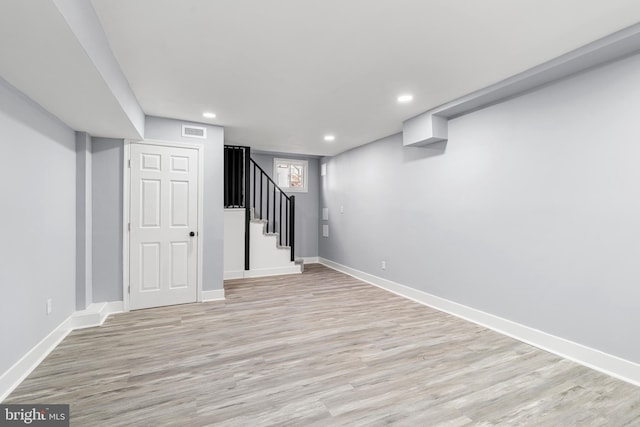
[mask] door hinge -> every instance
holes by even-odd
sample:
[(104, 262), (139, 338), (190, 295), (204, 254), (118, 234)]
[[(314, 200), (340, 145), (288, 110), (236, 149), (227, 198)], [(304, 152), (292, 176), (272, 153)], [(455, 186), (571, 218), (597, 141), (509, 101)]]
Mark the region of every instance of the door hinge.
[(128, 168), (131, 168), (131, 161), (129, 158), (128, 163)]
[(128, 223), (128, 231), (132, 230), (131, 229), (131, 225), (132, 224)]
[(128, 292), (130, 295), (130, 284), (128, 287)]

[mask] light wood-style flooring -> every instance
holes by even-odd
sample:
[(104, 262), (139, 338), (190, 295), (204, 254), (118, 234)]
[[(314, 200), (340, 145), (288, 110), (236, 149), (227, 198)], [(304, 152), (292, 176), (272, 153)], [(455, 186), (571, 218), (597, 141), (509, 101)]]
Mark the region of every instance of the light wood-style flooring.
[(225, 301), (143, 310), (111, 316), (102, 327), (73, 331), (4, 403), (70, 403), (73, 426), (342, 426), (518, 426), (640, 426), (640, 389), (471, 323), (418, 304), (319, 265), (309, 265), (302, 275), (227, 281)]

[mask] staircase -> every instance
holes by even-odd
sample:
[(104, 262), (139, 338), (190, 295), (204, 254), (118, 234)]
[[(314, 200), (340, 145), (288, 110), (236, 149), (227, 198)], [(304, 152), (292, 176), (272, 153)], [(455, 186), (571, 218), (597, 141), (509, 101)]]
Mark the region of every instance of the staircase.
[(268, 233), (266, 230), (268, 221), (260, 219), (251, 219), (250, 224), (251, 241), (250, 248), (250, 267), (249, 274), (244, 276), (253, 277), (270, 275), (302, 273), (303, 269), (303, 265), (302, 260), (297, 260), (291, 261), (291, 247), (287, 246), (281, 246), (279, 243), (279, 233)]
[(224, 279), (303, 273), (303, 261), (295, 259), (295, 197), (284, 193), (271, 178), (250, 157), (250, 148), (238, 146), (225, 146), (225, 192), (225, 206)]

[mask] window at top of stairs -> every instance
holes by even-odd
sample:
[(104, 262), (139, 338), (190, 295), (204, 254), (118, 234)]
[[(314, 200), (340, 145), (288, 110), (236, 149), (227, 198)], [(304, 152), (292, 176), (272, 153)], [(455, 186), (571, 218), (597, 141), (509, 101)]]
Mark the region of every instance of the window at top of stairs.
[(278, 186), (285, 192), (307, 192), (308, 168), (308, 162), (305, 160), (292, 159), (274, 158), (274, 170), (275, 180)]

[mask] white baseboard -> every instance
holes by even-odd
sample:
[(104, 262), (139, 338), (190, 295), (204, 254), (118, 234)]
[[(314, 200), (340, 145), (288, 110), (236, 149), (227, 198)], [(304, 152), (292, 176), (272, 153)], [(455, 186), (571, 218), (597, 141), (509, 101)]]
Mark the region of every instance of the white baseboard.
[(320, 257), (320, 263), (326, 266), (354, 277), (358, 279), (414, 301), (480, 325), (580, 364), (640, 387), (640, 364), (635, 363), (600, 351), (503, 318), (448, 300), (348, 267)]
[(69, 325), (70, 316), (49, 334), (37, 344), (0, 377), (0, 403), (23, 381), (72, 330)]
[(75, 312), (70, 316), (41, 341), (37, 344), (0, 377), (0, 403), (58, 346), (58, 345), (72, 330), (102, 325), (106, 319), (111, 314), (123, 311), (123, 302), (96, 303), (92, 304), (85, 310)]
[[(296, 274), (301, 273), (299, 266), (292, 265), (292, 266), (270, 268), (258, 269), (253, 269), (248, 271), (242, 270), (236, 270), (224, 271), (223, 276), (223, 280), (229, 280), (247, 278), (267, 277), (268, 276), (291, 274)], [(319, 263), (320, 261), (319, 257), (302, 257), (303, 263), (305, 264)]]
[(69, 319), (71, 329), (79, 329), (98, 326), (102, 325), (109, 315), (123, 312), (123, 301), (117, 301), (115, 302), (110, 302), (94, 303), (92, 304), (84, 310), (75, 312)]
[[(270, 268), (254, 269), (246, 271), (242, 270), (234, 271), (227, 271), (223, 273), (223, 280), (229, 280), (236, 279), (266, 277), (271, 276), (293, 274), (298, 274), (302, 272), (300, 265), (292, 265), (290, 266)], [(306, 257), (303, 262), (307, 264)], [(316, 262), (318, 262), (316, 257)]]
[(255, 269), (244, 271), (244, 278), (252, 278), (272, 276), (280, 275), (295, 274), (300, 274), (302, 271), (301, 266), (297, 265), (291, 265), (291, 266), (271, 268)]
[(223, 274), (223, 280), (239, 279), (244, 278), (244, 270), (235, 270), (233, 271), (224, 271)]
[(225, 298), (225, 293), (224, 289), (221, 289), (217, 290), (203, 290), (201, 296), (202, 294), (202, 302), (206, 302), (224, 300)]

